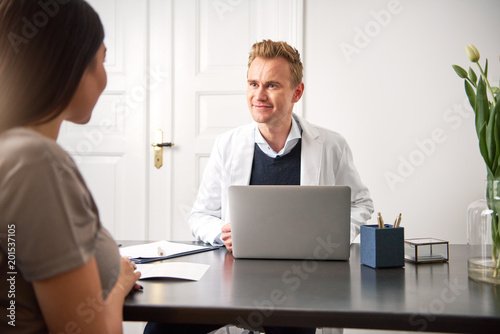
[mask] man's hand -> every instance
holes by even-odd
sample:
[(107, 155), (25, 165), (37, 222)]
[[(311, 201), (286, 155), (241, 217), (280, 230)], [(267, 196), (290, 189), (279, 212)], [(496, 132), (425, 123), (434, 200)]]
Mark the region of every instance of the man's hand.
[(228, 223), (224, 225), (223, 225), (221, 229), (222, 233), (221, 235), (221, 239), (224, 243), (228, 251), (232, 252), (232, 246), (231, 229), (231, 225), (232, 224)]

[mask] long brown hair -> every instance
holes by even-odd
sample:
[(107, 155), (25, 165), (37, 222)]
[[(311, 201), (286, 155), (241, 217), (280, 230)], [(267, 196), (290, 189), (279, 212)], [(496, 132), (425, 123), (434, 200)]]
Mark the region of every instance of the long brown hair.
[(61, 0), (45, 1), (23, 0), (0, 0), (0, 133), (13, 127), (47, 122), (57, 117), (69, 104), (79, 84), (85, 70), (92, 62), (104, 39), (104, 29), (98, 15), (85, 0)]

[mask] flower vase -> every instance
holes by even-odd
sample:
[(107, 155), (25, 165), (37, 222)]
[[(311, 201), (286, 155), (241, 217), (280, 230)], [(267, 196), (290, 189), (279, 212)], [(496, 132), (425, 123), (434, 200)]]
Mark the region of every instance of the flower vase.
[[(470, 278), (476, 281), (484, 282), (494, 284), (500, 284), (500, 266), (498, 256), (500, 241), (498, 212), (500, 212), (500, 181), (494, 180), (488, 180), (486, 183), (486, 194), (485, 199), (478, 200), (470, 204), (467, 210), (467, 229), (468, 257), (468, 274)], [(495, 241), (492, 236), (496, 237)]]

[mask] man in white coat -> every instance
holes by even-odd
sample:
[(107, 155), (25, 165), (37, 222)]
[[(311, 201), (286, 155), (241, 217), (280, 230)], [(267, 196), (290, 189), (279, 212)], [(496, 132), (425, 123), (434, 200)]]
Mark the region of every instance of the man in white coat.
[(233, 185), (266, 184), (335, 185), (348, 185), (351, 189), (351, 242), (359, 233), (360, 225), (369, 220), (373, 211), (373, 204), (368, 189), (362, 182), (354, 165), (351, 151), (345, 139), (338, 133), (313, 125), (293, 113), (294, 104), (300, 100), (304, 91), (303, 68), (298, 51), (284, 42), (265, 41), (254, 44), (250, 53), (247, 76), (247, 102), (254, 122), (227, 132), (218, 137), (205, 170), (198, 194), (190, 216), (189, 223), (193, 235), (199, 240), (212, 244), (224, 244), (228, 250), (232, 251), (231, 226), (228, 204), (228, 186)]

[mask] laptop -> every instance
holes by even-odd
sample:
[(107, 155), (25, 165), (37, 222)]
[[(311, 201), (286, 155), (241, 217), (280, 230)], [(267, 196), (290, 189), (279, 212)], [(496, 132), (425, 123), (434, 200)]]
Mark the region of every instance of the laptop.
[(229, 186), (228, 194), (233, 252), (235, 258), (325, 260), (348, 260), (350, 253), (350, 227), (351, 189), (347, 186), (250, 186)]

